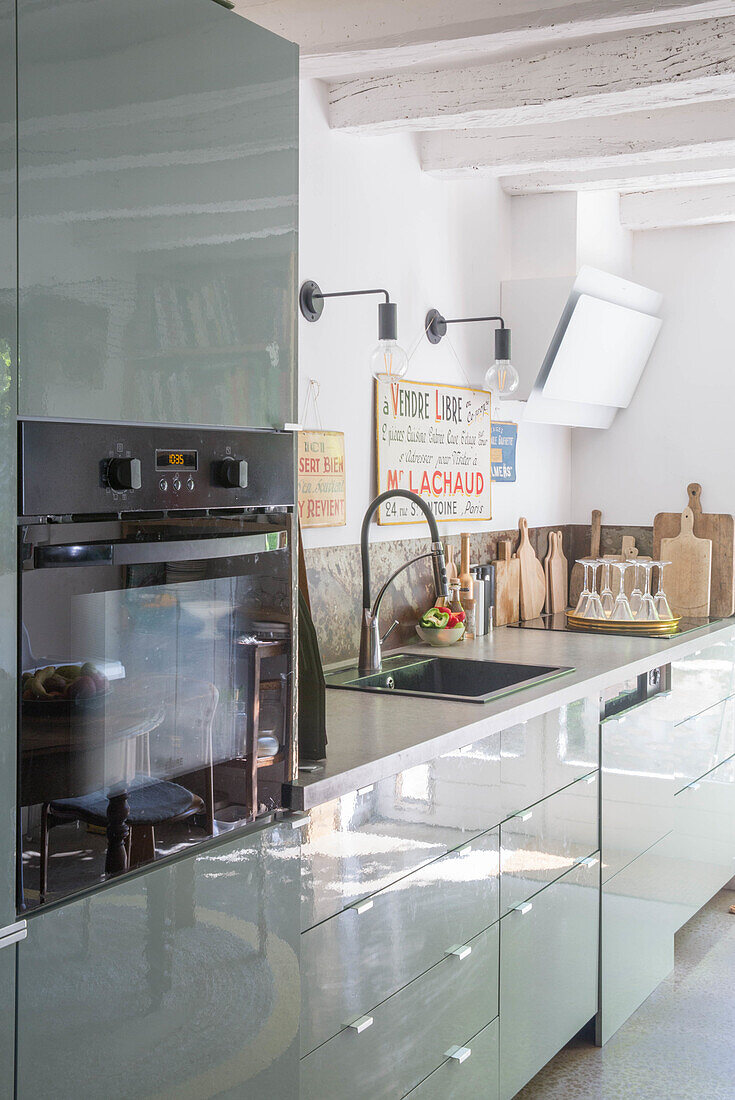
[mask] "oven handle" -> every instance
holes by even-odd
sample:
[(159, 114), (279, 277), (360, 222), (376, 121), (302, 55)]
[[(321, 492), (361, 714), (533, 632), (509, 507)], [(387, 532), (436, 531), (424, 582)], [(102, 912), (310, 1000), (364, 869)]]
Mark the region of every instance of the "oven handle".
[(264, 533), (226, 537), (163, 542), (133, 543), (101, 543), (50, 545), (42, 545), (34, 547), (33, 564), (34, 568), (52, 568), (78, 566), (127, 566), (132, 565), (207, 560), (230, 557), (242, 557), (284, 549), (288, 543), (286, 531), (281, 530)]

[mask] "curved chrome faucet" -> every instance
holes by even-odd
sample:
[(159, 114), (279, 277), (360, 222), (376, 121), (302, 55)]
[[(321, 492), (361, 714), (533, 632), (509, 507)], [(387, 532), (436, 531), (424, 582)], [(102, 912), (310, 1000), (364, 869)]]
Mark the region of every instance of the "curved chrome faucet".
[[(359, 672), (377, 672), (381, 670), (382, 655), (381, 650), (382, 644), (397, 624), (397, 619), (381, 639), (378, 621), (381, 602), (389, 586), (400, 573), (416, 562), (428, 557), (432, 559), (434, 585), (437, 600), (441, 596), (446, 598), (449, 594), (443, 548), (441, 543), (435, 518), (429, 506), (419, 495), (407, 490), (397, 489), (384, 492), (373, 500), (366, 511), (361, 528), (361, 554), (363, 589), (363, 598), (359, 658)], [(369, 548), (369, 528), (373, 515), (383, 502), (393, 497), (401, 497), (409, 500), (423, 512), (429, 526), (432, 540), (430, 552), (415, 557), (398, 568), (384, 584), (371, 608), (371, 590)]]

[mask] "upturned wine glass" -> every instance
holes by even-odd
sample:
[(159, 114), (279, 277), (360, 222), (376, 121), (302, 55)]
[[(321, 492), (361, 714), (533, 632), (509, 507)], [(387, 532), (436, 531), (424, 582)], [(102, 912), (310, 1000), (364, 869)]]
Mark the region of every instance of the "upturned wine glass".
[(629, 558), (627, 561), (635, 567), (634, 576), (634, 584), (629, 599), (629, 603), (634, 619), (640, 607), (643, 594), (642, 590), (640, 586), (639, 571), (643, 564), (636, 558)]
[(653, 596), (651, 594), (651, 574), (654, 563), (653, 561), (639, 563), (644, 572), (644, 589), (638, 609), (635, 613), (635, 617), (636, 621), (647, 622), (652, 622), (659, 621), (660, 617), (655, 607)]
[(602, 563), (600, 560), (592, 560), (590, 564), (592, 572), (592, 581), (589, 598), (584, 612), (583, 617), (587, 619), (606, 619), (600, 596), (597, 590), (597, 573), (598, 569)]
[(658, 569), (658, 581), (657, 590), (654, 599), (654, 606), (661, 620), (669, 620), (675, 618), (665, 593), (663, 585), (663, 575), (664, 569), (670, 562), (659, 561), (653, 563)]
[(591, 594), (589, 586), (589, 570), (591, 563), (589, 559), (578, 559), (576, 564), (581, 564), (584, 568), (584, 575), (583, 588), (574, 611), (574, 615), (580, 617), (585, 617), (585, 613)]
[(600, 563), (602, 567), (602, 589), (600, 594), (600, 598), (603, 611), (606, 617), (610, 618), (615, 604), (615, 599), (610, 586), (610, 561), (607, 559), (600, 559)]
[(630, 561), (623, 562), (612, 562), (613, 568), (618, 571), (619, 585), (618, 594), (615, 601), (613, 611), (610, 617), (611, 621), (628, 622), (635, 620), (624, 587), (626, 571), (635, 563)]

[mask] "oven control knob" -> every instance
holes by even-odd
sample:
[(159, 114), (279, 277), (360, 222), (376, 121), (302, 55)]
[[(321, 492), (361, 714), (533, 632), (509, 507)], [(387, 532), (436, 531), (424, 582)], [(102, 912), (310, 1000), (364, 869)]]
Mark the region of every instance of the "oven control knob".
[(109, 463), (107, 470), (107, 479), (111, 488), (118, 491), (131, 490), (137, 490), (141, 488), (141, 461), (136, 458), (112, 458)]
[(247, 461), (233, 458), (226, 458), (217, 463), (216, 474), (218, 483), (222, 486), (228, 488), (246, 488), (248, 484), (248, 466)]

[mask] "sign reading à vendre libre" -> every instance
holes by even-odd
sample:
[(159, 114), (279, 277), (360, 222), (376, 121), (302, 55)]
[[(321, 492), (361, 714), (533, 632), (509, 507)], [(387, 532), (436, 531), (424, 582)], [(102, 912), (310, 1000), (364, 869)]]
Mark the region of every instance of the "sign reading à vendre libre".
[[(437, 520), (462, 522), (491, 520), (491, 438), (490, 395), (485, 391), (440, 384), (402, 381), (376, 384), (378, 489), (380, 493), (392, 488), (408, 489), (422, 496), (431, 507)], [(386, 525), (424, 522), (420, 510), (406, 500), (396, 498), (386, 502), (379, 510), (379, 523)]]

